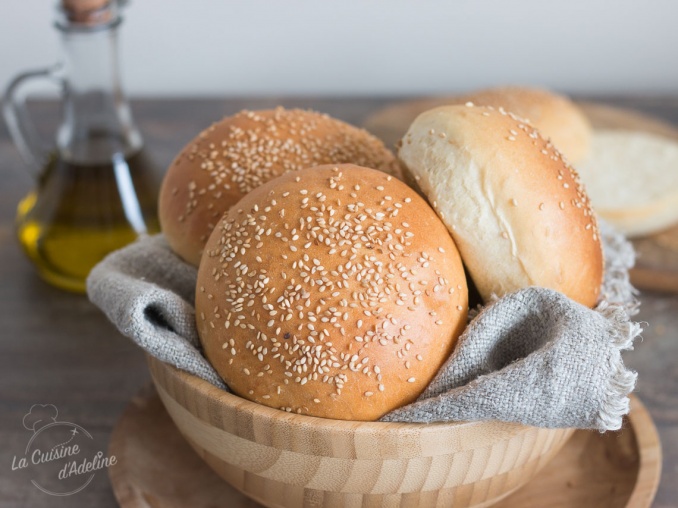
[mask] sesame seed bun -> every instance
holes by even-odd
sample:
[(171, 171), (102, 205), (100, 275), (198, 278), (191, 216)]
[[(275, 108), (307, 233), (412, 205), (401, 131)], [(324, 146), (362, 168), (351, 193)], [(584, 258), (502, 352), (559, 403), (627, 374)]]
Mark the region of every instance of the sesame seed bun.
[(444, 106), (423, 113), (416, 119), (403, 139), (399, 156), (451, 232), (470, 275), (484, 300), (527, 286), (538, 286), (552, 288), (589, 307), (596, 303), (603, 275), (603, 258), (596, 220), (578, 176), (549, 141), (545, 140), (534, 127), (512, 114), (486, 107), (462, 106)]
[(553, 143), (558, 150), (567, 157), (569, 161), (576, 165), (586, 158), (590, 151), (592, 136), (592, 128), (590, 122), (581, 110), (569, 98), (544, 89), (509, 86), (481, 90), (467, 95), (454, 98), (449, 104), (461, 105), (470, 102), (478, 106), (488, 106), (496, 108), (502, 108), (528, 121)]
[(171, 164), (165, 176), (159, 197), (159, 216), (162, 230), (173, 250), (186, 261), (197, 266), (204, 246), (212, 230), (223, 214), (251, 190), (281, 174), (321, 164), (352, 163), (373, 167), (400, 178), (400, 168), (394, 155), (377, 139), (365, 131), (317, 112), (277, 108), (273, 110), (244, 111), (215, 123), (186, 145)]
[(381, 172), (349, 164), (324, 166), (285, 174), (253, 190), (223, 217), (208, 241), (198, 274), (196, 297), (197, 327), (206, 356), (234, 393), (261, 404), (307, 415), (348, 420), (373, 420), (418, 398), (451, 352), (466, 323), (468, 303), (467, 286), (459, 254), (447, 230), (427, 203), (405, 184)]

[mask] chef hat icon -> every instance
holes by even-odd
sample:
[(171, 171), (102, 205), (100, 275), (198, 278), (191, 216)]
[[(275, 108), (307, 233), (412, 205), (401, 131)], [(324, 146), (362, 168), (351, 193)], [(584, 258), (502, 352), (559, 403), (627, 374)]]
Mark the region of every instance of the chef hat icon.
[(58, 411), (55, 405), (49, 404), (33, 404), (28, 412), (23, 419), (23, 424), (26, 429), (31, 430), (35, 433), (41, 428), (51, 423), (55, 422), (58, 415)]

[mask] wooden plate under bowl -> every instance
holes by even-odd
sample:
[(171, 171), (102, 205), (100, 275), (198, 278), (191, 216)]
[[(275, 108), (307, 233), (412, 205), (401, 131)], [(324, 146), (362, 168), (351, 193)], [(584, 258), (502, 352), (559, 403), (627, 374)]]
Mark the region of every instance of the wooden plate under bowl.
[[(656, 429), (649, 414), (638, 398), (632, 397), (632, 409), (621, 431), (602, 434), (592, 431), (577, 431), (556, 456), (530, 483), (494, 506), (503, 508), (518, 507), (522, 508), (555, 506), (562, 507), (646, 507), (650, 505), (657, 489), (661, 467), (661, 449)], [(117, 457), (117, 464), (108, 470), (115, 495), (122, 508), (220, 508), (254, 508), (260, 506), (230, 486), (214, 473), (190, 447), (181, 435), (165, 410), (154, 388), (148, 385), (134, 397), (115, 426), (109, 446), (109, 454)]]
[[(663, 232), (632, 240), (638, 256), (636, 267), (631, 272), (631, 281), (637, 288), (678, 293), (678, 225)], [(632, 110), (589, 102), (578, 103), (591, 122), (594, 128), (632, 130), (649, 133), (678, 141), (678, 128), (666, 122)], [(381, 139), (387, 146), (392, 147), (405, 133), (412, 122), (421, 112), (448, 103), (444, 98), (427, 98), (396, 103), (381, 110), (370, 116), (364, 123), (364, 127)]]

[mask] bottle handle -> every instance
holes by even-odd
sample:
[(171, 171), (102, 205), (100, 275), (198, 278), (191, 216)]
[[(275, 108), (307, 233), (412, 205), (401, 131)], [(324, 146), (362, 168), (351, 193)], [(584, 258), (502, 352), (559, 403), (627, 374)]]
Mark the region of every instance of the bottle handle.
[(50, 67), (26, 72), (18, 75), (9, 83), (3, 98), (3, 114), (10, 134), (18, 150), (34, 176), (38, 176), (49, 156), (49, 151), (43, 143), (26, 106), (27, 91), (25, 85), (31, 82), (45, 80), (56, 83), (62, 87), (64, 86), (63, 67), (60, 63)]

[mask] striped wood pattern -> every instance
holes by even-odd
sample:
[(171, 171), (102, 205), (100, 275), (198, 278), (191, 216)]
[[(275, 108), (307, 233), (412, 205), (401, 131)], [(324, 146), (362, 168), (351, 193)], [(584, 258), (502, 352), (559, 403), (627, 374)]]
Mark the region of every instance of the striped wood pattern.
[[(497, 508), (542, 508), (546, 507), (575, 508), (623, 507), (644, 508), (650, 506), (657, 490), (661, 469), (661, 448), (654, 423), (640, 400), (632, 396), (630, 412), (621, 431), (604, 433), (582, 430), (576, 431), (559, 452), (530, 482), (497, 504)], [(189, 506), (193, 508), (256, 508), (260, 506), (222, 480), (190, 447), (174, 425), (153, 387), (146, 385), (131, 401), (117, 423), (110, 442), (109, 455), (115, 455), (119, 462), (108, 471), (115, 496), (122, 508), (177, 508)], [(374, 504), (386, 504), (387, 496), (373, 496)]]
[(337, 421), (287, 413), (256, 404), (227, 393), (199, 379), (149, 357), (150, 370), (161, 400), (175, 424), (197, 453), (223, 478), (239, 490), (266, 506), (286, 507), (393, 506), (484, 506), (507, 495), (531, 479), (560, 449), (572, 433), (572, 429), (542, 429), (498, 422), (484, 422), (437, 424), (413, 424)]

